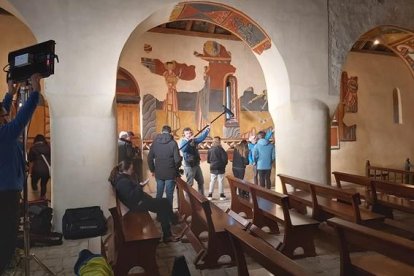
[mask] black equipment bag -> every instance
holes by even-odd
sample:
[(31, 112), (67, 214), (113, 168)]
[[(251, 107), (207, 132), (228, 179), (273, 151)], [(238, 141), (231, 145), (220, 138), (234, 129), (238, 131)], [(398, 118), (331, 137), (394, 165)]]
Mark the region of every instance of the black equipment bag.
[(106, 220), (102, 211), (99, 206), (92, 206), (94, 207), (89, 207), (70, 209), (66, 210), (62, 220), (62, 227), (63, 235), (65, 239), (77, 239), (100, 236), (106, 233), (107, 228), (106, 224)]
[(28, 208), (28, 213), (30, 220), (30, 231), (31, 233), (40, 234), (49, 234), (51, 231), (52, 226), (51, 222), (52, 218), (52, 214), (53, 210), (50, 207), (42, 205), (30, 205)]

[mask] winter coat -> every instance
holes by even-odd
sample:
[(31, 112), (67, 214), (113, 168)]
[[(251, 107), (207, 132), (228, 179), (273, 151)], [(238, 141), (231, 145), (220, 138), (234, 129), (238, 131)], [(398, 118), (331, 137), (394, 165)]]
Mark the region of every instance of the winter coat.
[(182, 159), (179, 153), (177, 142), (174, 140), (172, 135), (167, 133), (163, 133), (157, 135), (152, 144), (147, 158), (148, 166), (151, 172), (155, 173), (155, 178), (162, 180), (172, 180), (176, 178), (178, 169), (181, 165), (181, 161)]
[(234, 149), (233, 155), (232, 168), (236, 168), (245, 169), (246, 165), (250, 164), (248, 158), (249, 152), (248, 150), (246, 156), (242, 156), (240, 152), (236, 149)]
[(200, 160), (201, 160), (198, 148), (198, 144), (204, 141), (207, 137), (209, 133), (210, 129), (208, 128), (199, 136), (190, 141), (184, 138), (180, 143), (180, 147), (183, 154), (184, 166), (191, 167), (197, 166), (200, 165)]
[(254, 160), (256, 164), (257, 170), (270, 170), (272, 167), (272, 163), (275, 159), (275, 149), (273, 144), (269, 143), (269, 141), (265, 139), (260, 139), (256, 144), (253, 151)]
[[(25, 166), (24, 161), (22, 147), (19, 137), (36, 109), (40, 96), (39, 92), (32, 92), (25, 104), (21, 107), (16, 116), (12, 121), (1, 126), (0, 127), (0, 191), (22, 191), (25, 176), (24, 171)], [(12, 94), (6, 93), (3, 103), (3, 107), (8, 111), (10, 111), (12, 100)]]
[(117, 176), (115, 183), (115, 188), (118, 196), (121, 202), (126, 206), (127, 206), (130, 211), (142, 211), (140, 206), (145, 199), (151, 196), (144, 192), (142, 186), (134, 182), (131, 176), (127, 174), (122, 173)]
[(121, 139), (118, 140), (118, 163), (125, 160), (131, 160), (136, 157), (136, 150), (133, 145), (131, 141), (125, 140), (121, 138)]
[(32, 162), (31, 173), (32, 175), (41, 176), (49, 176), (49, 169), (42, 156), (43, 155), (46, 159), (49, 164), (50, 164), (50, 148), (48, 144), (43, 142), (37, 142), (31, 147), (28, 156), (28, 162)]
[(210, 165), (210, 173), (213, 174), (223, 174), (225, 173), (225, 169), (228, 162), (228, 157), (226, 151), (220, 146), (212, 146), (208, 151), (207, 161)]

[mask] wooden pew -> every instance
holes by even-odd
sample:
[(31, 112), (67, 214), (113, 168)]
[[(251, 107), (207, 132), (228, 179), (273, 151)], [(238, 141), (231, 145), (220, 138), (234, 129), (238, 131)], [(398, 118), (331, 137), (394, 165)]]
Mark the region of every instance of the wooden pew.
[(134, 266), (138, 266), (142, 267), (147, 275), (159, 275), (158, 267), (156, 261), (156, 249), (162, 236), (148, 212), (128, 212), (122, 217), (116, 206), (109, 210), (112, 216), (113, 222), (113, 238), (112, 249), (109, 245), (107, 257), (108, 255), (109, 261), (113, 268), (115, 275), (127, 275), (129, 270)]
[(366, 176), (373, 179), (378, 180), (383, 180), (396, 183), (405, 183), (406, 181), (407, 180), (414, 179), (414, 171), (396, 169), (392, 168), (380, 167), (371, 165), (369, 160), (367, 160), (365, 166)]
[[(330, 186), (318, 184), (318, 183), (297, 178), (285, 175), (279, 174), (282, 183), (283, 191), (289, 196), (289, 200), (295, 201), (310, 207), (312, 208), (312, 218), (323, 221), (330, 217), (335, 216), (360, 224), (366, 224), (375, 223), (384, 219), (382, 215), (374, 213), (365, 209), (359, 208), (359, 204), (361, 203), (359, 193), (355, 193)], [(295, 191), (291, 192), (287, 190), (287, 185), (306, 191), (304, 192), (303, 197)]]
[[(232, 210), (238, 213), (241, 209), (245, 212), (247, 208), (252, 208), (253, 219), (252, 223), (259, 228), (263, 228), (264, 226), (268, 226), (272, 233), (279, 233), (278, 223), (282, 224), (284, 228), (283, 244), (278, 248), (285, 254), (290, 257), (300, 257), (315, 256), (314, 234), (318, 228), (319, 222), (308, 217), (293, 210), (289, 210), (289, 200), (288, 196), (266, 189), (248, 182), (231, 176), (227, 176), (231, 189), (241, 188), (249, 192), (251, 198), (251, 202), (240, 198), (239, 203), (230, 207), (237, 206), (236, 210)], [(299, 247), (303, 249), (304, 253), (296, 256), (293, 251)], [(251, 227), (253, 233), (258, 231)], [(238, 207), (243, 205), (243, 208)]]
[[(234, 265), (234, 255), (229, 238), (225, 231), (225, 227), (229, 225), (235, 225), (243, 229), (245, 228), (234, 219), (218, 207), (212, 203), (205, 197), (189, 186), (181, 179), (177, 179), (177, 183), (182, 187), (185, 193), (189, 196), (192, 210), (190, 227), (186, 234), (193, 246), (197, 254), (194, 263), (197, 269), (213, 268), (225, 264), (230, 265)], [(227, 255), (231, 257), (231, 263), (219, 263), (218, 260), (222, 255)], [(208, 232), (208, 239), (206, 247), (199, 237), (202, 232)]]
[(383, 214), (389, 218), (393, 218), (392, 210), (395, 209), (405, 212), (414, 213), (414, 186), (407, 184), (402, 184), (394, 183), (386, 181), (372, 180), (372, 210), (379, 213)]
[[(372, 229), (336, 218), (332, 218), (327, 221), (328, 225), (332, 226), (336, 229), (339, 239), (341, 263), (340, 267), (342, 276), (351, 275), (414, 275), (414, 242), (397, 236)], [(355, 255), (350, 252), (349, 246), (357, 247), (369, 251), (368, 253)]]
[(231, 194), (231, 202), (230, 209), (238, 214), (243, 213), (245, 214), (246, 218), (251, 219), (253, 218), (253, 205), (251, 201), (251, 197), (249, 194), (249, 198), (241, 197), (243, 196), (238, 195), (237, 191), (238, 189), (243, 191), (247, 193), (249, 192), (249, 188), (247, 184), (248, 182), (244, 180), (239, 179), (229, 175), (226, 176), (226, 177), (228, 181)]
[(358, 175), (335, 171), (331, 173), (335, 176), (336, 186), (339, 188), (348, 190), (360, 194), (360, 197), (366, 201), (366, 206), (370, 205), (371, 194), (370, 196), (371, 188), (371, 179), (365, 176)]
[(226, 230), (230, 238), (233, 250), (236, 257), (236, 261), (238, 269), (238, 276), (247, 276), (249, 274), (244, 254), (245, 253), (252, 257), (255, 261), (261, 265), (271, 273), (275, 275), (294, 275), (298, 276), (303, 275), (310, 275), (303, 268), (296, 263), (273, 248), (262, 240), (251, 235), (239, 227), (231, 226), (226, 226)]
[[(379, 186), (385, 186), (378, 192), (375, 188), (375, 182), (378, 182), (367, 177), (339, 172), (333, 172), (338, 187), (351, 191), (358, 192), (358, 191), (363, 193), (367, 207), (371, 207), (371, 211), (381, 214), (387, 217), (383, 222), (378, 222), (378, 224), (372, 224), (371, 226), (382, 231), (390, 232), (409, 239), (414, 239), (414, 229), (399, 221), (392, 220), (393, 216), (392, 209), (404, 209), (411, 205), (411, 212), (414, 212), (414, 202), (410, 202), (410, 199), (401, 197), (405, 194), (408, 198), (411, 193), (411, 199), (414, 199), (414, 187), (410, 185), (399, 184), (388, 182), (378, 181), (385, 184), (379, 184)], [(408, 188), (408, 191), (401, 190), (399, 191), (398, 187)], [(360, 186), (349, 186), (348, 183), (354, 184)], [(384, 200), (384, 204), (380, 203)], [(347, 186), (344, 186), (344, 181)]]

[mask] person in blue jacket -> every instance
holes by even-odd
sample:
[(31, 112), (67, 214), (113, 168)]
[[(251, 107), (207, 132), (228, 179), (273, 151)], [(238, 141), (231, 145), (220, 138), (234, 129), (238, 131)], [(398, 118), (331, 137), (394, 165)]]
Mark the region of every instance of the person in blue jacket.
[(275, 149), (273, 144), (269, 142), (267, 138), (266, 133), (261, 130), (258, 134), (258, 140), (253, 150), (253, 156), (256, 166), (258, 173), (260, 186), (265, 187), (270, 190), (271, 186), (271, 178), (270, 180), (272, 164), (275, 159)]
[(196, 179), (198, 186), (198, 190), (200, 194), (204, 195), (204, 180), (201, 168), (200, 167), (200, 160), (201, 160), (198, 148), (198, 145), (206, 139), (210, 131), (210, 126), (208, 125), (206, 129), (198, 137), (194, 137), (191, 128), (187, 127), (183, 129), (183, 138), (180, 143), (180, 149), (183, 155), (183, 159), (184, 171), (188, 185), (192, 186)]
[(8, 81), (8, 91), (5, 96), (3, 101), (0, 105), (0, 220), (2, 225), (0, 228), (0, 275), (5, 270), (11, 259), (14, 253), (16, 245), (19, 216), (19, 210), (20, 194), (23, 188), (25, 177), (25, 162), (21, 144), (19, 138), (32, 116), (37, 106), (40, 95), (40, 74), (35, 74), (31, 76), (31, 92), (26, 102), (19, 110), (13, 120), (10, 120), (9, 114), (13, 97), (17, 90), (12, 81)]
[[(258, 137), (254, 135), (252, 135), (249, 137), (248, 148), (249, 152), (248, 157), (249, 165), (252, 165), (254, 178), (253, 180), (255, 185), (258, 185), (258, 173), (256, 164), (254, 159), (253, 152), (253, 151), (258, 139)], [(264, 139), (268, 141), (271, 139), (273, 133), (273, 129), (271, 129), (267, 131), (265, 136)]]

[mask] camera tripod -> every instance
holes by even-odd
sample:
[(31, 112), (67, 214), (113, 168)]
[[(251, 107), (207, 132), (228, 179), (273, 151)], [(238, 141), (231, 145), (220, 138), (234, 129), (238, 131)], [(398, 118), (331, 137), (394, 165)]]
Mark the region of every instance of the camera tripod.
[[(55, 275), (34, 253), (30, 253), (30, 222), (28, 212), (28, 173), (27, 166), (28, 162), (27, 153), (27, 142), (28, 126), (26, 125), (22, 134), (22, 140), (24, 159), (24, 163), (23, 165), (25, 169), (24, 171), (25, 173), (23, 187), (23, 226), (24, 248), (24, 255), (17, 264), (17, 267), (20, 267), (22, 261), (24, 265), (24, 275), (30, 275), (30, 262), (32, 259), (46, 272), (50, 275)], [(27, 87), (20, 87), (20, 103), (22, 107), (27, 100), (28, 95), (28, 91)]]

